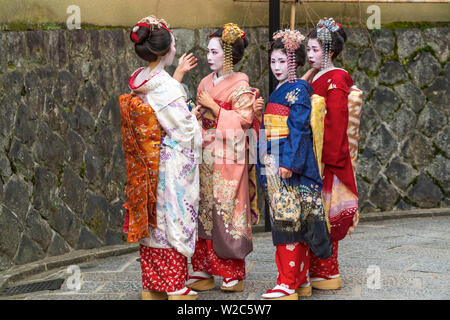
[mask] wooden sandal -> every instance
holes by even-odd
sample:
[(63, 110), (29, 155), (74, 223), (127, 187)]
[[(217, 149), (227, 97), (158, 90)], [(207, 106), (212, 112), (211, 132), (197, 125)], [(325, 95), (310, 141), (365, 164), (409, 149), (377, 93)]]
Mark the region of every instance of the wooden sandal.
[(148, 290), (142, 290), (142, 300), (167, 300), (168, 298), (167, 293), (163, 292), (159, 292)]
[(244, 289), (244, 284), (243, 280), (234, 279), (230, 279), (228, 280), (224, 279), (223, 281), (226, 283), (228, 283), (235, 280), (238, 280), (238, 283), (230, 287), (224, 286), (223, 285), (220, 287), (222, 291), (240, 292), (242, 292)]
[(196, 291), (204, 291), (209, 290), (214, 288), (215, 286), (214, 278), (213, 277), (207, 278), (196, 276), (190, 276), (189, 279), (200, 279), (186, 286)]
[(284, 296), (274, 298), (270, 298), (262, 297), (262, 300), (298, 300), (298, 296), (297, 292), (295, 292), (292, 294), (282, 289), (271, 289), (266, 292), (266, 294), (269, 293), (279, 292), (284, 294)]

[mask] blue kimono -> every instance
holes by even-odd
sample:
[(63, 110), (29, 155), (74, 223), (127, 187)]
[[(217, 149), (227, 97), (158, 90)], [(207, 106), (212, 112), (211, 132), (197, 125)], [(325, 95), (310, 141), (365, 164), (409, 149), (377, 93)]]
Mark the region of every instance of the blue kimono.
[[(259, 179), (269, 205), (273, 240), (274, 245), (304, 241), (316, 256), (322, 259), (329, 258), (333, 252), (321, 196), (322, 182), (314, 153), (312, 134), (310, 124), (311, 103), (310, 96), (314, 92), (309, 83), (298, 78), (294, 83), (287, 82), (283, 84), (271, 94), (267, 103), (257, 146), (257, 154), (258, 158), (257, 169)], [(279, 166), (293, 171), (292, 177), (287, 179), (279, 177), (278, 172)]]

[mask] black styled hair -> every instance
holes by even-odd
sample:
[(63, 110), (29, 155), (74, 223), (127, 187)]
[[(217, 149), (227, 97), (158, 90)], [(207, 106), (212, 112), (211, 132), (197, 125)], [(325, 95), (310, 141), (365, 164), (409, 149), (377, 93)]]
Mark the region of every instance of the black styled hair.
[(159, 56), (164, 56), (169, 52), (172, 41), (172, 37), (169, 31), (163, 28), (154, 28), (151, 30), (145, 26), (140, 26), (136, 32), (136, 36), (133, 36), (133, 31), (131, 32), (130, 37), (131, 41), (135, 42), (135, 51), (138, 56), (142, 59), (149, 62), (153, 62), (157, 60)]
[[(346, 42), (347, 38), (347, 36), (345, 30), (344, 30), (341, 25), (338, 30), (334, 32), (331, 32), (331, 36), (332, 40), (330, 50), (330, 52), (333, 52), (332, 59), (333, 60), (343, 51), (345, 42)], [(309, 36), (308, 34), (309, 39), (317, 39), (323, 49), (323, 44), (319, 38), (318, 40), (317, 33), (317, 28), (314, 28), (314, 29), (310, 31)]]
[[(300, 66), (304, 66), (306, 59), (306, 51), (305, 46), (302, 42), (300, 46), (295, 52), (295, 56), (296, 68)], [(278, 39), (270, 43), (269, 54), (270, 57), (271, 55), (274, 50), (281, 49), (286, 55), (286, 50), (281, 38)]]
[[(238, 63), (243, 58), (245, 50), (249, 43), (247, 36), (246, 35), (242, 38), (238, 38), (232, 45), (232, 57), (233, 63), (234, 65)], [(220, 28), (217, 30), (209, 36), (210, 38), (217, 37), (218, 37), (223, 49), (223, 43), (222, 38), (223, 28)]]

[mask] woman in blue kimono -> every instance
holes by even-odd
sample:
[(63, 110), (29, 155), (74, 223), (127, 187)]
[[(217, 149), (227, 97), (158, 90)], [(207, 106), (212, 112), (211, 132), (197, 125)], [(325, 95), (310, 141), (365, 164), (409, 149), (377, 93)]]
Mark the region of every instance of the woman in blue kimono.
[(309, 250), (321, 257), (329, 257), (332, 253), (332, 249), (326, 217), (323, 210), (321, 194), (322, 183), (314, 151), (313, 136), (310, 124), (312, 87), (307, 81), (295, 78), (297, 66), (304, 65), (306, 54), (305, 47), (301, 42), (304, 38), (297, 30), (276, 32), (269, 52), (271, 59), (271, 69), (279, 84), (269, 98), (264, 114), (258, 145), (258, 175), (269, 205), (273, 242), (276, 247), (276, 262), (278, 270), (277, 286), (263, 294), (263, 299), (278, 300), (296, 300), (300, 296), (311, 296), (311, 287), (309, 281)]

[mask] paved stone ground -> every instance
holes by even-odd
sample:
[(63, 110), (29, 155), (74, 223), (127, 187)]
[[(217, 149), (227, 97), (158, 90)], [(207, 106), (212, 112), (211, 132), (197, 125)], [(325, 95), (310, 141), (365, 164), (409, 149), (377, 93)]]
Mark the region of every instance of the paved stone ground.
[[(328, 291), (313, 290), (313, 295), (305, 300), (355, 299), (359, 300), (408, 299), (450, 299), (450, 216), (413, 218), (361, 223), (353, 235), (341, 241), (339, 250), (340, 270), (343, 280), (342, 290)], [(131, 300), (140, 299), (141, 282), (138, 252), (80, 264), (82, 284), (78, 292), (69, 289), (71, 274), (67, 273), (67, 268), (53, 271), (26, 279), (22, 284), (44, 279), (62, 278), (67, 279), (59, 291), (48, 291), (0, 298), (5, 299), (50, 300), (117, 300)], [(259, 300), (262, 293), (274, 286), (277, 273), (274, 258), (274, 250), (270, 233), (255, 233), (254, 238), (254, 250), (246, 260), (247, 276), (244, 293), (224, 293), (218, 288), (222, 279), (216, 278), (217, 288), (208, 292), (200, 293), (199, 300)], [(379, 289), (375, 282), (379, 274)]]

